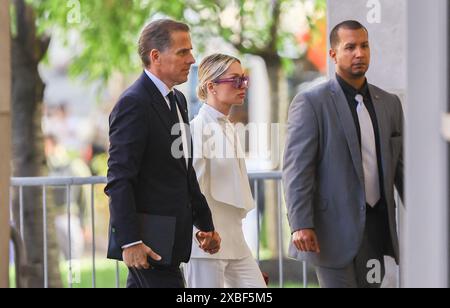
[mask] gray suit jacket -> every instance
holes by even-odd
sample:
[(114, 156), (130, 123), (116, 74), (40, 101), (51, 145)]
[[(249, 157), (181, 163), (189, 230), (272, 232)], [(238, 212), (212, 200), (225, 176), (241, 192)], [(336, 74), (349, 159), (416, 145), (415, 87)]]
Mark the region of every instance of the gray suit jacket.
[[(289, 251), (290, 257), (311, 262), (315, 265), (333, 268), (341, 268), (350, 264), (358, 252), (364, 230), (366, 215), (366, 208), (362, 159), (357, 133), (353, 118), (344, 93), (336, 79), (331, 80), (295, 97), (290, 108), (288, 123), (288, 132), (284, 158), (283, 179), (289, 221), (292, 233), (301, 229), (315, 229), (321, 250), (320, 254), (299, 252), (292, 243)], [(384, 174), (385, 198), (387, 203), (390, 229), (395, 257), (398, 262), (399, 255), (395, 213), (394, 185), (403, 197), (403, 113), (401, 103), (397, 96), (388, 93), (372, 85), (368, 85), (376, 113), (380, 135), (382, 166)]]

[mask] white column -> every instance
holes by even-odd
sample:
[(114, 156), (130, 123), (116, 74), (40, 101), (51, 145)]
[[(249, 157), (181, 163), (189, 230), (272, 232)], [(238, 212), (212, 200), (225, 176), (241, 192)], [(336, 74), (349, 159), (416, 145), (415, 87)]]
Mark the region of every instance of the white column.
[(408, 80), (406, 124), (406, 197), (407, 211), (405, 221), (405, 230), (403, 240), (405, 244), (402, 259), (402, 286), (407, 287), (448, 287), (449, 244), (448, 195), (449, 188), (448, 173), (448, 144), (445, 140), (441, 127), (443, 115), (446, 111), (449, 100), (448, 91), (448, 63), (449, 59), (448, 40), (448, 0), (425, 1), (421, 0), (408, 0), (407, 6), (408, 16)]
[(10, 156), (11, 147), (10, 120), (11, 73), (10, 68), (10, 54), (9, 1), (1, 1), (0, 8), (0, 100), (0, 190), (0, 288), (8, 287), (9, 283), (9, 199)]

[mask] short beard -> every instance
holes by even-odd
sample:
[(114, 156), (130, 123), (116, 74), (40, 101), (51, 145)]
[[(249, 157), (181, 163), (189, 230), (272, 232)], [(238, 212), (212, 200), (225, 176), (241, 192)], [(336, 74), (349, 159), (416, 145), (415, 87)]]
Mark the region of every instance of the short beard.
[(361, 78), (365, 76), (367, 71), (363, 71), (365, 72), (360, 72), (356, 73), (350, 72), (350, 76), (356, 79)]
[(367, 72), (367, 70), (363, 71), (354, 72), (350, 67), (349, 69), (345, 70), (346, 74), (351, 78), (353, 79), (357, 79), (361, 78), (365, 76)]

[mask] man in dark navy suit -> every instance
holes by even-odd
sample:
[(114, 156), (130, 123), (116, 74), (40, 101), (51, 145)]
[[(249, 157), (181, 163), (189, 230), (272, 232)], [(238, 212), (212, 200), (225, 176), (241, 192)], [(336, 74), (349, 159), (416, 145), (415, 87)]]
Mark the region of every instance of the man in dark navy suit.
[[(110, 116), (110, 143), (108, 167), (108, 183), (105, 190), (110, 200), (110, 224), (108, 258), (123, 260), (129, 269), (127, 287), (185, 287), (179, 267), (181, 262), (189, 261), (191, 252), (193, 224), (201, 231), (197, 235), (201, 248), (212, 254), (220, 250), (220, 236), (215, 232), (210, 210), (206, 200), (200, 190), (190, 154), (191, 144), (188, 122), (187, 103), (184, 95), (172, 87), (186, 82), (191, 66), (195, 61), (191, 52), (192, 48), (188, 25), (165, 19), (153, 22), (146, 26), (142, 32), (139, 42), (139, 53), (145, 68), (141, 76), (121, 97)], [(170, 246), (170, 255), (164, 259), (143, 239), (148, 236), (156, 238), (155, 246), (162, 247)], [(146, 215), (154, 220), (144, 220), (146, 225), (142, 225), (142, 217)], [(152, 230), (151, 234), (143, 234), (143, 230)]]

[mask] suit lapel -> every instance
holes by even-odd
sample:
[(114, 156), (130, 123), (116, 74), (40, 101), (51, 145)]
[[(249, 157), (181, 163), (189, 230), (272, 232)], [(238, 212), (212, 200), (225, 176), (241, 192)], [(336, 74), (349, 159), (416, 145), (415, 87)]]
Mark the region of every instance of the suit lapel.
[(167, 103), (165, 99), (154, 83), (152, 81), (144, 72), (141, 76), (141, 81), (148, 93), (150, 97), (151, 105), (154, 109), (163, 123), (166, 128), (168, 132), (171, 137), (172, 121), (170, 115), (169, 108), (167, 107)]
[(337, 110), (338, 116), (341, 122), (346, 138), (347, 142), (351, 155), (354, 166), (359, 179), (360, 179), (361, 183), (364, 183), (364, 176), (362, 164), (362, 157), (358, 138), (354, 122), (353, 117), (349, 108), (347, 100), (343, 91), (335, 78), (330, 80), (331, 95)]
[[(168, 107), (165, 99), (154, 83), (152, 81), (144, 72), (141, 76), (140, 80), (144, 87), (147, 91), (150, 97), (151, 105), (166, 128), (170, 138), (172, 142), (176, 140), (176, 136), (172, 135), (172, 120), (170, 116), (170, 111)], [(185, 116), (184, 114), (187, 108), (182, 108), (177, 95), (175, 95), (177, 103), (180, 109), (184, 122)], [(185, 159), (183, 156), (182, 159), (178, 159), (177, 161), (182, 164), (184, 170), (188, 171), (187, 170)], [(187, 132), (189, 138), (190, 134)]]
[[(369, 90), (375, 111), (376, 114), (379, 133), (381, 157), (383, 174), (385, 178), (388, 176), (387, 172), (389, 172), (388, 156), (388, 150), (390, 134), (389, 133), (387, 124), (389, 123), (388, 114), (386, 108), (386, 103), (381, 99), (382, 97), (377, 88), (369, 84)], [(383, 181), (385, 185), (386, 181)]]

